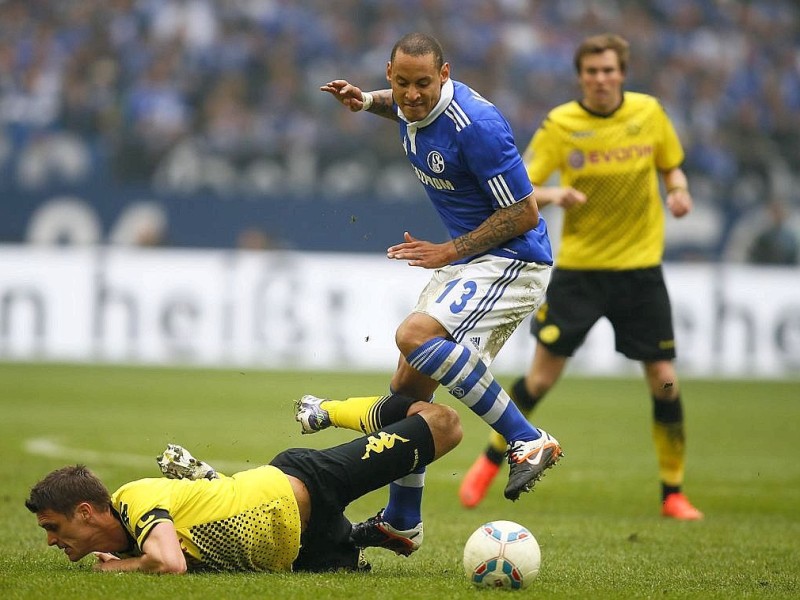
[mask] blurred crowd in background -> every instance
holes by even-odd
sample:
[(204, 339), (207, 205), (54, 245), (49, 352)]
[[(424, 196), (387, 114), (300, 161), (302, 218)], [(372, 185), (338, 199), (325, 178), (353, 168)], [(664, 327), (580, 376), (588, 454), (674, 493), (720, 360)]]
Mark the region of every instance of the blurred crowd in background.
[[(658, 95), (676, 126), (688, 154), (685, 162), (697, 208), (689, 220), (668, 225), (668, 259), (798, 263), (796, 225), (800, 208), (800, 4), (795, 0), (569, 0), (111, 0), (0, 0), (0, 172), (6, 182), (26, 189), (89, 178), (116, 185), (145, 184), (177, 194), (210, 193), (225, 197), (365, 197), (387, 202), (426, 202), (418, 185), (413, 182), (394, 129), (363, 115), (353, 116), (318, 90), (321, 83), (343, 77), (367, 89), (385, 88), (385, 64), (394, 41), (412, 29), (434, 33), (442, 43), (454, 76), (494, 102), (510, 120), (521, 150), (550, 108), (578, 96), (573, 60), (575, 45), (587, 35), (608, 31), (626, 36), (633, 50), (625, 88)], [(774, 229), (757, 250), (756, 234)]]

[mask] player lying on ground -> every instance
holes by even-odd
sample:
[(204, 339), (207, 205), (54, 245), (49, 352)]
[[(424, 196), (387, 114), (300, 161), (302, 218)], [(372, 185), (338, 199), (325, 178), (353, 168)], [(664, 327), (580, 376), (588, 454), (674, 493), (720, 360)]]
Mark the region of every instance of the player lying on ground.
[(225, 477), (176, 446), (170, 446), (158, 462), (167, 477), (132, 480), (110, 495), (103, 483), (82, 464), (53, 471), (32, 488), (25, 506), (36, 515), (39, 524), (46, 532), (48, 545), (60, 547), (73, 563), (93, 552), (97, 558), (96, 571), (138, 571), (150, 573), (180, 573), (197, 570), (282, 571), (366, 570), (370, 567), (351, 538), (351, 524), (342, 511), (351, 501), (443, 456), (461, 441), (461, 426), (457, 413), (450, 407), (422, 402), (410, 403), (406, 418), (358, 439), (324, 450), (293, 448), (280, 453), (268, 464)]

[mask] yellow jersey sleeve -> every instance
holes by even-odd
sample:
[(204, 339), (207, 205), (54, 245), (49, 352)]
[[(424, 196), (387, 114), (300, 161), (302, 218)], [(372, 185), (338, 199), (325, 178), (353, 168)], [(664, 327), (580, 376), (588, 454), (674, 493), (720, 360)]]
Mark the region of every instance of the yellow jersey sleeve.
[(169, 513), (170, 496), (168, 480), (164, 479), (144, 479), (125, 485), (112, 495), (112, 505), (117, 512), (123, 524), (140, 549), (155, 524), (172, 519)]
[(112, 505), (140, 549), (153, 525), (164, 520), (172, 520), (190, 568), (207, 568), (220, 570), (289, 571), (300, 549), (300, 523), (299, 512), (292, 488), (284, 473), (272, 466), (263, 466), (214, 480), (174, 480), (162, 478), (141, 479), (124, 485), (112, 495)]
[(556, 259), (559, 268), (623, 270), (656, 266), (661, 262), (664, 242), (664, 210), (659, 191), (658, 172), (681, 166), (684, 156), (682, 146), (664, 109), (653, 96), (625, 91), (622, 106), (613, 114), (605, 117), (592, 114), (575, 101), (554, 108), (535, 133), (524, 154), (529, 176), (534, 185), (543, 185), (555, 170), (560, 173), (560, 185), (573, 187), (586, 194), (588, 202), (565, 210), (561, 240)]

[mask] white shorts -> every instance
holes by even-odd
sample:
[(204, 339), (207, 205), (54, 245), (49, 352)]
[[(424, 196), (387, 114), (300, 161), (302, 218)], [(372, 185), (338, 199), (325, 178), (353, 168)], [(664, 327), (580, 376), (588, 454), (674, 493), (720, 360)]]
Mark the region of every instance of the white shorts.
[(543, 302), (552, 267), (545, 264), (526, 262), (489, 255), (485, 255), (465, 264), (449, 265), (436, 270), (429, 282), (423, 290), (413, 311), (426, 314), (437, 320), (450, 334), (456, 342), (465, 344), (476, 349), (484, 362), (490, 364), (505, 343), (524, 318), (537, 309)]

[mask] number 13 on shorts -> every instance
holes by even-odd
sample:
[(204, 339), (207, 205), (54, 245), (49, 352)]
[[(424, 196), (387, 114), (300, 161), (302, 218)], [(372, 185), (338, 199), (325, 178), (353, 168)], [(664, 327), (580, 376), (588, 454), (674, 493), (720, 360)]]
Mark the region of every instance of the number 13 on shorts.
[(469, 300), (474, 296), (478, 288), (476, 281), (468, 280), (463, 281), (459, 278), (445, 283), (445, 289), (435, 301), (438, 305), (447, 299), (449, 303), (449, 308), (452, 314), (457, 314), (463, 311), (466, 307)]
[(477, 349), (482, 359), (489, 364), (506, 341), (522, 321), (542, 303), (549, 278), (551, 266), (542, 264), (531, 263), (489, 255), (485, 255), (467, 263), (447, 266), (436, 270), (420, 296), (414, 311), (428, 314), (439, 322), (455, 341), (459, 343), (469, 339), (470, 346)]

